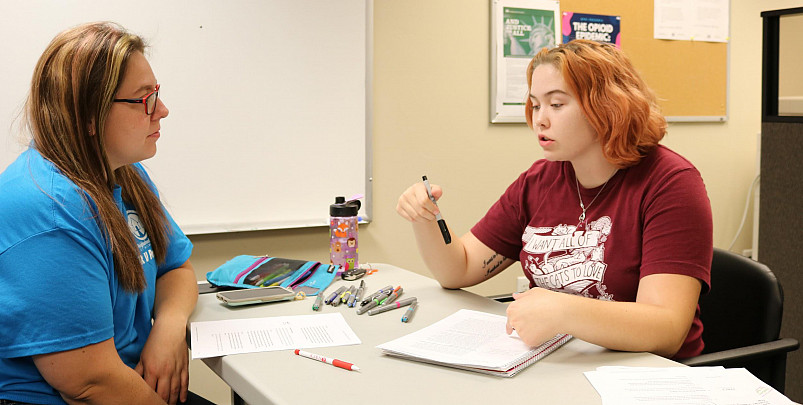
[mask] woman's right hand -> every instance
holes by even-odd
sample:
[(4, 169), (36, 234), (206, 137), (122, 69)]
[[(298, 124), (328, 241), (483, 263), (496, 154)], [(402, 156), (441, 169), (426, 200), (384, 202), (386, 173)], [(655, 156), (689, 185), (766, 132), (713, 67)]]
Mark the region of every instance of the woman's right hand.
[[(430, 199), (425, 186), (423, 182), (418, 182), (407, 189), (399, 198), (396, 209), (399, 214), (410, 222), (427, 222), (434, 221), (440, 210)], [(437, 201), (442, 195), (442, 190), (440, 186), (431, 184), (432, 195)]]

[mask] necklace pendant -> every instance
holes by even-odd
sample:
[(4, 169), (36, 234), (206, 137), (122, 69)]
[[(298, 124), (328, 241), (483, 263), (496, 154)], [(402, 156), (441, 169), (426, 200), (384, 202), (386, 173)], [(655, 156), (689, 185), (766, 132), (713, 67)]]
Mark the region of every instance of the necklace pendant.
[(585, 210), (584, 210), (579, 217), (578, 221), (583, 222), (585, 219), (586, 214)]

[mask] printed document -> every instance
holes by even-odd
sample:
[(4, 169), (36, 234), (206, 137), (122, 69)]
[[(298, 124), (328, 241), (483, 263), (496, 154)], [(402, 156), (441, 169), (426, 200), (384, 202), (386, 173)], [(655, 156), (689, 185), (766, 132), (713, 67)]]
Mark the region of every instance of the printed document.
[(790, 405), (794, 403), (774, 389), (754, 376), (745, 369), (741, 368), (728, 369), (721, 367), (676, 367), (658, 368), (605, 366), (583, 373), (600, 395), (603, 405), (668, 405), (672, 404), (699, 405)]
[(537, 347), (530, 347), (523, 342), (515, 332), (511, 335), (506, 334), (506, 317), (499, 315), (462, 309), (457, 312), (425, 328), (378, 346), (385, 354), (431, 363), (505, 377), (511, 377), (530, 365), (536, 362), (571, 339), (570, 335), (562, 334)]
[(191, 323), (191, 350), (193, 359), (212, 357), (233, 354), (294, 349), (299, 349), (360, 344), (361, 342), (340, 313), (288, 316), (196, 322)]

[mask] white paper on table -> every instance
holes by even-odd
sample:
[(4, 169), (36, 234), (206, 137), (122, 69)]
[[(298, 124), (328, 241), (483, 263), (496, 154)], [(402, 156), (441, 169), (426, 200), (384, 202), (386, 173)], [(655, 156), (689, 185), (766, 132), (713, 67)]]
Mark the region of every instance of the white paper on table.
[(492, 371), (511, 372), (511, 376), (533, 362), (537, 361), (570, 339), (568, 335), (559, 335), (541, 346), (531, 347), (525, 344), (514, 331), (512, 335), (507, 335), (505, 326), (507, 321), (506, 316), (462, 309), (435, 323), (417, 331), (377, 346), (380, 349), (389, 354), (442, 364)]
[(600, 395), (603, 405), (641, 405), (648, 404), (665, 405), (672, 404), (695, 405), (758, 405), (795, 404), (793, 402), (742, 368), (727, 369), (720, 367), (679, 367), (657, 368), (631, 367), (599, 367), (596, 371), (584, 372), (585, 376)]
[(257, 352), (360, 344), (361, 342), (340, 313), (240, 319), (233, 319), (217, 321), (191, 322), (191, 350), (193, 359), (212, 357), (233, 354)]

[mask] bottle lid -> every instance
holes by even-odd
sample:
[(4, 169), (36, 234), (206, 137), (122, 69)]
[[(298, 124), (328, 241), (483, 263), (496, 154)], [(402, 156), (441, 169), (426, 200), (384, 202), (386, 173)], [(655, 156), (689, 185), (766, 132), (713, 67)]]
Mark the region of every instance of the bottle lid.
[(335, 217), (348, 217), (357, 216), (361, 205), (360, 200), (345, 201), (345, 196), (337, 196), (334, 204), (330, 205), (330, 216)]

